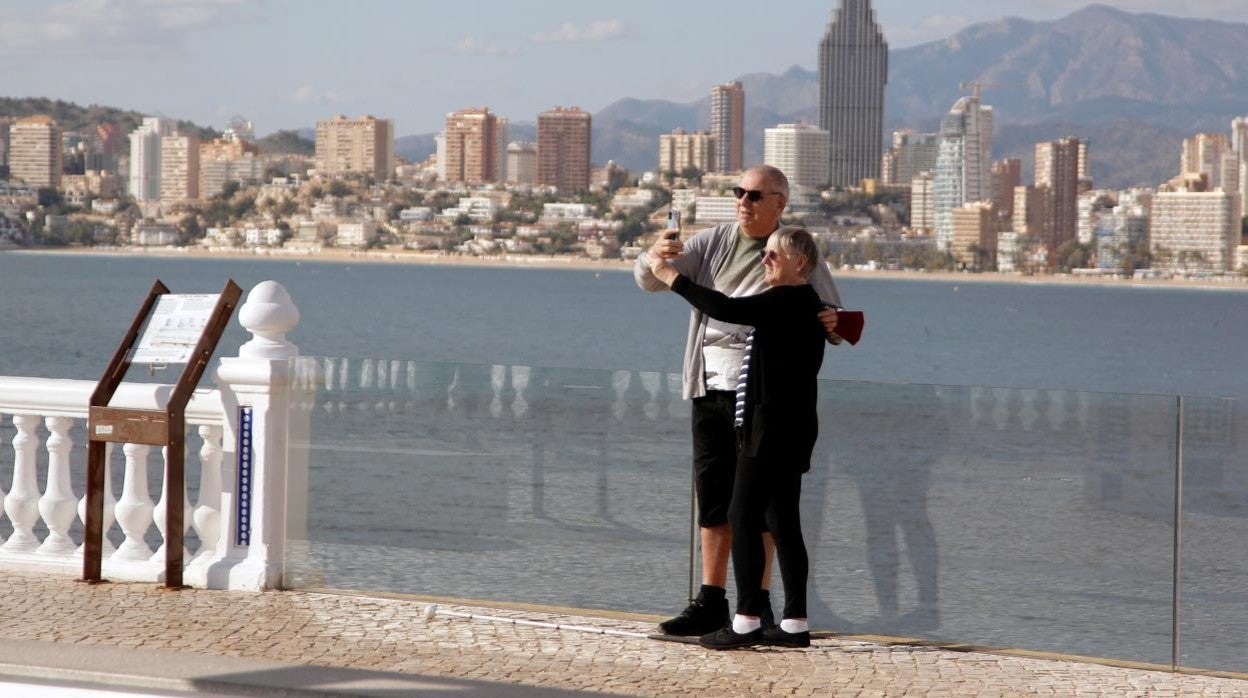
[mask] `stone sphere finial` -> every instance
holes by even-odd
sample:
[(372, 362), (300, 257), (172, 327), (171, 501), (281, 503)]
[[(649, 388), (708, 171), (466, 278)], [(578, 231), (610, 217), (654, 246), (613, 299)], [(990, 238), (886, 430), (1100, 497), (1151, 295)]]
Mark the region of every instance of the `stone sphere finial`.
[(252, 339), (239, 348), (239, 356), (243, 358), (272, 359), (290, 358), (298, 355), (298, 347), (286, 340), (285, 335), (299, 324), (300, 315), (289, 294), (277, 281), (267, 280), (256, 285), (248, 294), (246, 300), (240, 308), (238, 318), (241, 325), (254, 335)]

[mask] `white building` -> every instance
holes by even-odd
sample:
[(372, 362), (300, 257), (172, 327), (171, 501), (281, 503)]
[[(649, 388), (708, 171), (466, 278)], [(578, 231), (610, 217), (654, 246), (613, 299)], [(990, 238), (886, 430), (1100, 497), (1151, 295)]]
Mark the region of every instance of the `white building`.
[[(644, 208), (653, 205), (655, 196), (653, 189), (637, 188), (618, 191), (613, 197), (610, 205), (612, 209), (621, 210)], [(679, 206), (676, 202), (676, 192), (673, 191), (673, 205)], [(675, 190), (679, 191), (692, 191), (690, 190)]]
[(462, 215), (466, 215), (469, 219), (476, 221), (492, 221), (499, 210), (499, 203), (494, 199), (486, 197), (461, 197), (456, 207), (450, 207), (445, 209), (440, 213), (440, 217), (448, 221), (453, 221)]
[(737, 200), (732, 197), (696, 197), (694, 205), (695, 211), (694, 220), (700, 224), (711, 224), (737, 221), (736, 206)]
[(1126, 256), (1142, 242), (1148, 239), (1149, 231), (1149, 214), (1144, 203), (1125, 191), (1120, 198), (1120, 203), (1110, 211), (1100, 213), (1096, 222), (1095, 236), (1097, 268), (1107, 270), (1120, 269)]
[(1241, 239), (1241, 222), (1233, 216), (1239, 209), (1238, 194), (1215, 191), (1211, 192), (1160, 192), (1154, 197), (1150, 223), (1150, 236), (1155, 268), (1174, 270), (1229, 271), (1233, 268), (1235, 250)]
[(1011, 273), (1017, 271), (1019, 266), (1019, 234), (1012, 231), (1006, 231), (997, 233), (996, 263), (998, 272)]
[(265, 228), (249, 227), (244, 230), (244, 240), (246, 245), (256, 247), (277, 247), (282, 245), (282, 231), (276, 227)]
[(433, 211), (431, 207), (419, 206), (421, 207), (412, 207), (399, 211), (399, 220), (406, 222), (418, 222), (431, 221), (433, 218)]
[(129, 134), (130, 145), (129, 174), (129, 193), (135, 199), (141, 202), (159, 201), (160, 197), (161, 141), (163, 137), (173, 134), (173, 124), (169, 120), (153, 117), (143, 118), (142, 124)]
[(377, 232), (377, 225), (375, 221), (369, 220), (358, 220), (360, 221), (342, 222), (338, 224), (335, 244), (340, 247), (361, 247), (372, 241)]
[(787, 177), (792, 187), (802, 187), (821, 188), (827, 186), (829, 179), (829, 135), (827, 131), (811, 124), (798, 122), (794, 124), (782, 124), (764, 131), (764, 163), (780, 169)]
[(148, 221), (137, 223), (133, 228), (130, 235), (131, 244), (138, 246), (165, 246), (175, 244), (178, 240), (178, 231), (175, 225), (171, 223), (155, 222)]
[(593, 206), (585, 203), (545, 203), (543, 207), (542, 219), (551, 220), (580, 220), (593, 218)]
[(537, 160), (536, 145), (531, 142), (521, 142), (517, 141), (507, 145), (505, 158), (507, 179), (505, 181), (518, 184), (533, 185), (536, 179), (536, 166)]
[(941, 250), (948, 250), (953, 236), (953, 210), (972, 202), (988, 200), (991, 195), (991, 159), (993, 116), (993, 107), (981, 105), (977, 97), (961, 97), (942, 120), (936, 168), (933, 185), (933, 218), (937, 247)]

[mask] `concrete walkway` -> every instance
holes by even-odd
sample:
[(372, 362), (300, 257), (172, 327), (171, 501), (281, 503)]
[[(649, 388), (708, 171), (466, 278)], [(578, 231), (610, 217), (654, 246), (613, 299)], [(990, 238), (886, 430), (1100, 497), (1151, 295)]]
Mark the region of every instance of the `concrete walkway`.
[[(560, 696), (586, 692), (632, 695), (1006, 696), (1035, 695), (1187, 696), (1191, 695), (1248, 696), (1248, 680), (1008, 655), (971, 652), (843, 638), (818, 638), (809, 650), (760, 649), (711, 653), (697, 646), (633, 636), (653, 631), (655, 617), (439, 603), (432, 619), (426, 619), (430, 601), (404, 597), (298, 592), (243, 593), (195, 590), (167, 592), (149, 584), (80, 585), (67, 578), (5, 572), (0, 578), (0, 681), (32, 686), (81, 686), (133, 695), (407, 695)], [(529, 623), (582, 626), (610, 631), (541, 627)], [(463, 617), (470, 614), (513, 619), (523, 623)]]

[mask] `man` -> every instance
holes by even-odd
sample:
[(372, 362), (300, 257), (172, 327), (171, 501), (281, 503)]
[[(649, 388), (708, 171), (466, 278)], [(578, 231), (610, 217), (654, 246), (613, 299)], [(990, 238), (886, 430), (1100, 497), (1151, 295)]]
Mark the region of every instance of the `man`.
[[(660, 624), (660, 630), (669, 635), (700, 636), (718, 630), (729, 623), (726, 583), (732, 536), (727, 521), (737, 459), (734, 423), (737, 382), (745, 350), (745, 340), (750, 328), (712, 320), (694, 308), (691, 312), (682, 376), (683, 397), (692, 400), (693, 461), (702, 553), (702, 585), (698, 594), (681, 614)], [(760, 257), (769, 236), (777, 230), (790, 193), (787, 177), (779, 169), (765, 165), (746, 169), (733, 193), (737, 200), (737, 223), (718, 225), (700, 232), (683, 243), (677, 239), (662, 239), (638, 258), (633, 274), (639, 287), (650, 292), (669, 289), (650, 272), (649, 255), (671, 260), (676, 270), (696, 283), (735, 297), (753, 295), (767, 289)], [(839, 295), (826, 264), (818, 263), (808, 279), (824, 302), (840, 307)], [(818, 315), (832, 342), (840, 342), (833, 331), (836, 324), (835, 310), (827, 309)], [(769, 586), (771, 557), (774, 546), (768, 534), (764, 538), (767, 562), (762, 583), (765, 595)], [(771, 616), (764, 616), (764, 625), (770, 625)]]

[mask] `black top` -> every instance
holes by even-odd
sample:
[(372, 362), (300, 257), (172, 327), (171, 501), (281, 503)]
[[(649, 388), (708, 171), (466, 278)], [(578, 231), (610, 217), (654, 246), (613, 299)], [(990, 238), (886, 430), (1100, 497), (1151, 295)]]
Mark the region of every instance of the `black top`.
[(811, 285), (773, 287), (760, 294), (735, 298), (696, 284), (680, 275), (671, 288), (701, 311), (720, 321), (753, 326), (755, 333), (746, 388), (742, 451), (745, 456), (771, 459), (775, 466), (807, 471), (818, 431), (816, 404), (817, 396), (817, 375), (822, 363), (826, 333), (816, 314), (825, 306)]

